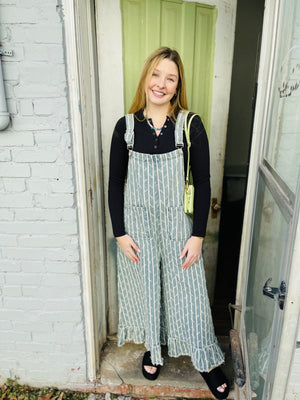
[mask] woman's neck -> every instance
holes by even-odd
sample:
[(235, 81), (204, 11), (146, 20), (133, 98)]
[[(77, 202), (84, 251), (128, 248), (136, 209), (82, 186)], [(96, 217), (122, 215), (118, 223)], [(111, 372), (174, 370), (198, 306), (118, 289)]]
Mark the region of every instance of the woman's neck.
[(161, 106), (149, 105), (146, 108), (146, 114), (147, 118), (150, 118), (155, 120), (159, 120), (166, 117), (169, 113), (169, 108), (170, 108), (169, 104)]

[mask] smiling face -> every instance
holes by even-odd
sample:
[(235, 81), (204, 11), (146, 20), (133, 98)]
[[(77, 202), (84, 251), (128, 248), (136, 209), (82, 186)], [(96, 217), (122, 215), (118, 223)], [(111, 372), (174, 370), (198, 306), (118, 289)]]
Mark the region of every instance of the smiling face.
[(177, 65), (169, 59), (166, 58), (158, 63), (148, 81), (146, 85), (146, 94), (147, 98), (148, 106), (168, 106), (176, 91), (178, 85), (179, 77)]

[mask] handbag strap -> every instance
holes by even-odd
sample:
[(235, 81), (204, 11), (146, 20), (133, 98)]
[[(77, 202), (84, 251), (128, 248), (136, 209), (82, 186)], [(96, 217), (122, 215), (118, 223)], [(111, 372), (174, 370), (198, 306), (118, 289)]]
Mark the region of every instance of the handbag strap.
[(187, 144), (188, 159), (187, 160), (187, 166), (186, 183), (185, 181), (187, 188), (189, 184), (190, 165), (190, 149), (191, 145), (190, 136), (190, 128), (192, 120), (197, 114), (193, 114), (189, 120), (188, 122), (188, 117), (189, 111), (186, 111), (185, 119), (184, 123), (184, 127)]

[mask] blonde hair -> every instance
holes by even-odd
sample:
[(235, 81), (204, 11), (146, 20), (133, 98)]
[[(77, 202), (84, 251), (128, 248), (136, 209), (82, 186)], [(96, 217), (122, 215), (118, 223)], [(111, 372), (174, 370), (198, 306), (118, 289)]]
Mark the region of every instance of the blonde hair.
[(177, 51), (173, 50), (168, 47), (161, 47), (152, 53), (147, 59), (144, 65), (140, 78), (133, 102), (129, 110), (129, 113), (135, 113), (142, 109), (147, 108), (147, 102), (145, 90), (146, 85), (150, 78), (154, 70), (158, 63), (164, 59), (168, 59), (174, 62), (178, 68), (179, 80), (178, 78), (177, 94), (173, 96), (170, 102), (170, 108), (169, 113), (174, 121), (180, 110), (184, 109), (188, 109), (186, 94), (186, 87), (183, 64), (181, 59)]

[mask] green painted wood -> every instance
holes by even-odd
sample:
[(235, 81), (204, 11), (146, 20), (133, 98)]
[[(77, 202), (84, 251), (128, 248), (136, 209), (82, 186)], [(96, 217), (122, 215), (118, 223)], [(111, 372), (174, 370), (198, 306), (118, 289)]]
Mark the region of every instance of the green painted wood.
[(189, 109), (200, 114), (209, 134), (212, 95), (215, 31), (217, 12), (215, 7), (193, 2), (185, 2), (181, 0), (121, 0), (123, 43), (124, 96), (125, 112), (127, 112), (133, 99), (143, 64), (145, 59), (152, 51), (161, 46), (168, 46), (177, 50), (181, 55), (185, 68)]

